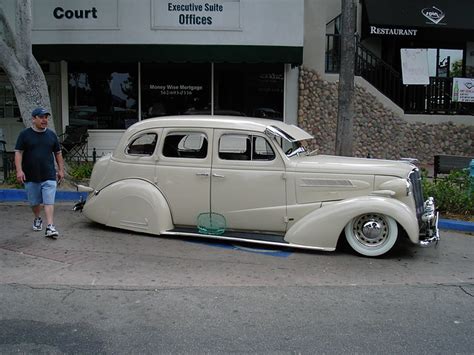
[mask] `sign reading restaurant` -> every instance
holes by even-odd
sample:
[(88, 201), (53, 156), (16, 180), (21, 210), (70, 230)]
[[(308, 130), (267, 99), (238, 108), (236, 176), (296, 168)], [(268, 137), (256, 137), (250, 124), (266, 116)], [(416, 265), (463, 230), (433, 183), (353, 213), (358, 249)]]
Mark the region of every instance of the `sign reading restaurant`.
[(364, 34), (375, 36), (410, 37), (423, 37), (427, 35), (427, 29), (442, 28), (448, 24), (446, 20), (447, 14), (441, 8), (434, 6), (421, 8), (415, 3), (413, 4), (409, 3), (413, 0), (404, 0), (410, 4), (409, 9), (405, 9), (399, 12), (391, 13), (385, 9), (382, 3), (377, 0), (365, 0), (366, 4), (370, 4), (367, 10), (367, 20), (363, 20), (364, 22), (363, 28)]
[(416, 29), (391, 28), (383, 28), (376, 26), (370, 26), (370, 34), (373, 35), (383, 35), (404, 36), (416, 36), (418, 30)]
[(240, 30), (240, 0), (152, 0), (152, 29), (175, 29), (194, 30)]

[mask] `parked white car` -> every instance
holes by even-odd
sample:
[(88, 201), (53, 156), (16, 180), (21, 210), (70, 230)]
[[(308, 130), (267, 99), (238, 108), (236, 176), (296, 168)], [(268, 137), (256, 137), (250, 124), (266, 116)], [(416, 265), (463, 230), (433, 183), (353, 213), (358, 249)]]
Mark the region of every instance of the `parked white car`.
[(406, 236), (415, 244), (426, 246), (439, 241), (437, 222), (438, 218), (432, 197), (423, 202), (420, 172), (416, 166), (409, 162), (320, 155), (306, 151), (302, 143), (314, 137), (297, 127), (275, 120), (217, 116), (175, 116), (148, 119), (132, 125), (123, 135), (114, 153), (98, 160), (94, 167), (89, 186), (79, 186), (79, 191), (89, 191), (88, 199), (78, 206), (90, 220), (109, 226), (158, 235), (175, 235), (233, 241), (239, 241), (278, 246), (329, 251), (335, 250), (339, 238), (344, 235), (350, 245), (356, 252), (366, 256), (377, 256), (388, 252), (402, 235)]

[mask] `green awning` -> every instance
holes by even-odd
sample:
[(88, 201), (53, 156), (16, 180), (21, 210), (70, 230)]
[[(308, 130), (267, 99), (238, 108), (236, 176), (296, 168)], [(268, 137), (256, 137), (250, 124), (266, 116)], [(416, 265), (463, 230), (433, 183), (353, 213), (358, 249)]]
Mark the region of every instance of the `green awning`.
[(298, 66), (302, 64), (303, 56), (303, 47), (277, 46), (253, 46), (221, 45), (134, 45), (126, 44), (122, 45), (70, 44), (59, 44), (57, 45), (33, 45), (33, 54), (38, 61), (60, 61), (105, 62), (159, 62), (163, 63), (170, 62), (180, 62), (203, 63), (211, 62), (246, 63), (286, 63)]

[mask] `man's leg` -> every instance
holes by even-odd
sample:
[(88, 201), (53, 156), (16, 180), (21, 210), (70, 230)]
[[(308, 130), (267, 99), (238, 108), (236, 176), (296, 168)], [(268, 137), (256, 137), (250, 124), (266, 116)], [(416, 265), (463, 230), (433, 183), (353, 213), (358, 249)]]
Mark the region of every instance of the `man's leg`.
[(44, 210), (47, 223), (49, 226), (49, 224), (54, 225), (54, 205), (46, 205), (45, 203), (44, 208)]
[(33, 230), (38, 231), (42, 230), (42, 221), (40, 217), (42, 199), (41, 186), (39, 183), (31, 182), (25, 182), (25, 188), (27, 193), (27, 197), (33, 212), (35, 218), (33, 222)]
[(42, 183), (42, 195), (45, 214), (46, 220), (47, 221), (46, 236), (55, 238), (59, 235), (54, 225), (54, 206), (56, 190), (57, 184), (55, 180), (49, 180)]
[(37, 205), (32, 206), (32, 210), (34, 214), (35, 218), (36, 218), (40, 217), (41, 207), (41, 205), (39, 204)]

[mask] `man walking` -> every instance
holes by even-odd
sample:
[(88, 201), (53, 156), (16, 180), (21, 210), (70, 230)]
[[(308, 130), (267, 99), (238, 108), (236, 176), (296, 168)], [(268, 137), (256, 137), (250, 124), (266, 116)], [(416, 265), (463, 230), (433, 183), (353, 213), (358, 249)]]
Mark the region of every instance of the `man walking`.
[[(32, 208), (34, 216), (33, 230), (37, 231), (41, 231), (43, 226), (43, 222), (40, 215), (41, 211), (41, 205), (44, 205), (44, 212), (47, 224), (44, 236), (56, 239), (59, 235), (54, 225), (54, 206), (57, 183), (61, 181), (64, 177), (64, 163), (61, 152), (61, 149), (57, 135), (51, 130), (47, 128), (48, 124), (48, 120), (51, 115), (49, 111), (41, 107), (32, 110), (32, 126), (23, 130), (18, 137), (15, 148), (15, 162), (17, 178), (18, 183), (24, 184), (27, 194), (28, 200)], [(59, 170), (56, 173), (55, 163), (55, 159)]]

